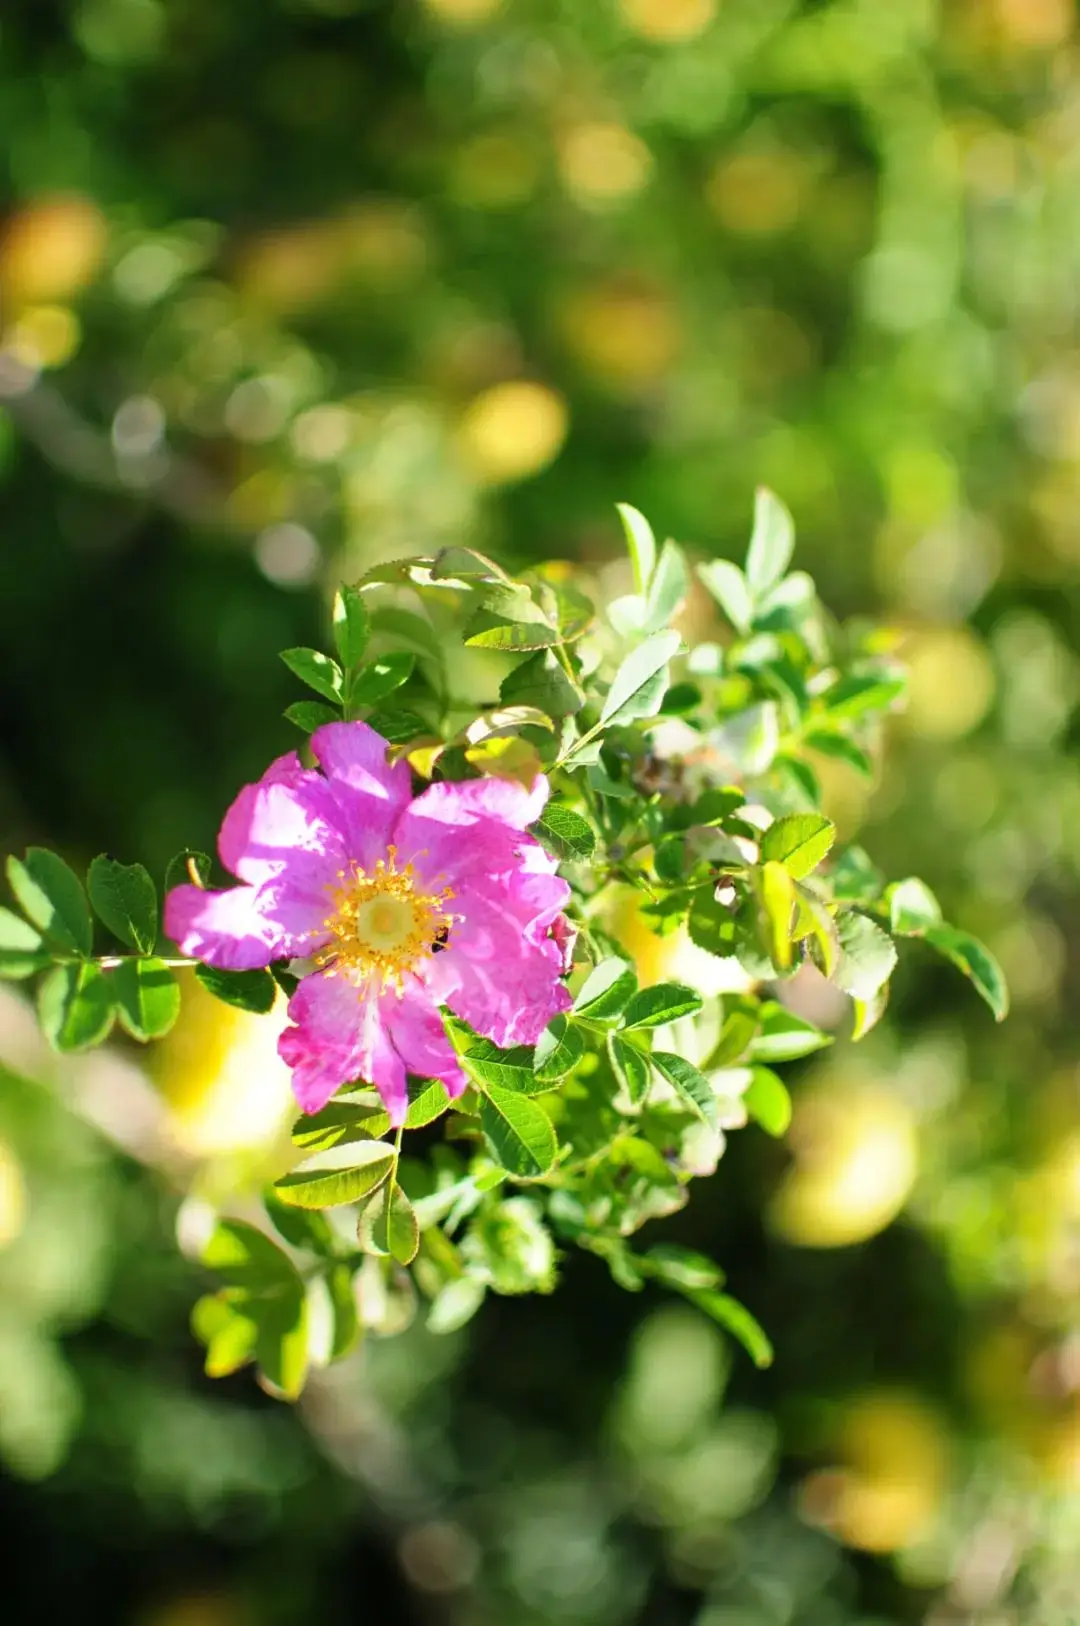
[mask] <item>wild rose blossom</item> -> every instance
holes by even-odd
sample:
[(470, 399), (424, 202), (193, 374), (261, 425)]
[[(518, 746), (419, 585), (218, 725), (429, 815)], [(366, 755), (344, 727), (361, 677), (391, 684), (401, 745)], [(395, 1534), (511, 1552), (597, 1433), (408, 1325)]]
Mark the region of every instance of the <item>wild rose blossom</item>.
[(278, 1042), (302, 1110), (316, 1112), (345, 1082), (362, 1081), (377, 1088), (395, 1126), (406, 1116), (408, 1073), (442, 1081), (453, 1097), (467, 1084), (438, 1014), (443, 1005), (499, 1046), (534, 1043), (552, 1018), (572, 1003), (561, 981), (564, 948), (551, 934), (570, 893), (553, 860), (526, 831), (545, 806), (549, 785), (541, 775), (530, 792), (514, 782), (490, 779), (434, 784), (414, 799), (408, 764), (387, 764), (387, 742), (363, 722), (326, 724), (312, 735), (312, 751), (323, 772), (304, 770), (295, 752), (275, 760), (259, 782), (243, 788), (224, 818), (219, 837), (220, 860), (241, 884), (223, 892), (180, 885), (166, 898), (165, 927), (184, 953), (226, 971), (262, 968), (284, 959), (311, 963), (288, 1004), (291, 1023)]

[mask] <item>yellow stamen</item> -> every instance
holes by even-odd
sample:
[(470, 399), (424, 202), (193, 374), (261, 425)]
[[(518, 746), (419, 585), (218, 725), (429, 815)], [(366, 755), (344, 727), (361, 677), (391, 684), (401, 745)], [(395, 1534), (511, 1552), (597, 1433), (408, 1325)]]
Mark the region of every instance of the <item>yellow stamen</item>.
[(387, 859), (379, 859), (371, 872), (357, 866), (339, 872), (340, 887), (333, 890), (333, 907), (323, 927), (334, 939), (316, 956), (318, 964), (332, 974), (343, 972), (359, 980), (373, 977), (402, 994), (405, 976), (418, 970), (437, 944), (443, 945), (455, 917), (443, 906), (455, 896), (449, 888), (437, 893), (418, 892), (412, 862), (398, 869), (395, 848), (389, 846)]

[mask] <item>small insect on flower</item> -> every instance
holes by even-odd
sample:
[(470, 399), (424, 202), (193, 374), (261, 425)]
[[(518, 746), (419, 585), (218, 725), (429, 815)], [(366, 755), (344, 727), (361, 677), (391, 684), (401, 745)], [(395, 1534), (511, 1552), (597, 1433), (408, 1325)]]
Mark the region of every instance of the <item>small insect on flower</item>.
[(342, 1084), (361, 1081), (378, 1088), (394, 1125), (404, 1121), (408, 1074), (442, 1081), (453, 1096), (467, 1083), (439, 1015), (445, 1007), (500, 1046), (535, 1043), (554, 1015), (569, 1008), (560, 920), (570, 892), (549, 855), (527, 831), (547, 802), (548, 782), (540, 775), (530, 791), (513, 781), (490, 778), (431, 785), (414, 799), (409, 765), (387, 762), (387, 742), (363, 722), (326, 724), (311, 737), (320, 771), (304, 769), (295, 753), (276, 760), (257, 784), (245, 786), (225, 816), (219, 838), (220, 859), (241, 884), (220, 893), (189, 885), (177, 886), (166, 899), (165, 928), (184, 953), (222, 969), (246, 970), (293, 958), (311, 963), (287, 1006), (292, 1023), (279, 1040), (302, 1109), (316, 1112)]

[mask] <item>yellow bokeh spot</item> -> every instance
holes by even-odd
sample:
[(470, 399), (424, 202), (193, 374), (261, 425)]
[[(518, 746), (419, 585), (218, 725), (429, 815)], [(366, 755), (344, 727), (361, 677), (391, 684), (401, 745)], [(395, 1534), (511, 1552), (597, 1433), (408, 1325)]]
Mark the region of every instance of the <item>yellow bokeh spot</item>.
[(239, 259), (238, 282), (243, 295), (277, 311), (286, 312), (304, 309), (326, 298), (334, 288), (341, 274), (341, 250), (332, 222), (316, 222), (268, 233), (247, 245)]
[(605, 892), (606, 905), (600, 917), (605, 928), (621, 945), (634, 964), (641, 984), (645, 986), (665, 981), (675, 981), (687, 984), (706, 997), (749, 988), (750, 980), (734, 958), (720, 958), (698, 947), (683, 926), (665, 935), (658, 934), (642, 911), (647, 901), (644, 895), (629, 885), (617, 885)]
[(579, 203), (589, 207), (602, 207), (631, 197), (645, 186), (652, 172), (652, 156), (643, 142), (623, 126), (612, 123), (588, 123), (573, 129), (563, 138), (559, 155), (560, 170), (566, 188)]
[(771, 1201), (771, 1227), (786, 1240), (800, 1246), (835, 1247), (861, 1242), (883, 1230), (900, 1212), (914, 1183), (918, 1165), (915, 1123), (909, 1108), (894, 1095), (874, 1086), (830, 1082), (802, 1096), (796, 1105), (789, 1141), (795, 1160)]
[(504, 0), (423, 0), (426, 9), (442, 22), (456, 26), (472, 26), (483, 22), (494, 16), (502, 7)]
[(802, 174), (791, 156), (770, 152), (746, 152), (721, 161), (714, 170), (707, 187), (707, 201), (723, 225), (732, 232), (749, 236), (769, 236), (789, 228), (797, 218), (802, 202)]
[(564, 396), (542, 384), (523, 380), (497, 384), (476, 397), (466, 410), (460, 426), (460, 443), (467, 464), (479, 482), (493, 485), (527, 478), (541, 471), (557, 457), (565, 441), (570, 420)]
[(802, 1487), (802, 1512), (813, 1522), (826, 1527), (851, 1546), (873, 1552), (890, 1552), (905, 1547), (923, 1534), (941, 1504), (949, 1478), (949, 1445), (940, 1419), (918, 1397), (900, 1393), (876, 1393), (859, 1398), (846, 1410), (837, 1442), (839, 1465), (811, 1475)]
[(671, 366), (679, 346), (681, 334), (677, 316), (665, 295), (648, 289), (613, 283), (580, 292), (564, 309), (562, 324), (569, 344), (590, 371), (612, 387), (634, 389), (661, 379)]
[(668, 44), (680, 43), (694, 38), (701, 34), (715, 18), (717, 10), (717, 0), (620, 0), (620, 8), (626, 25), (640, 36), (655, 43)]
[(1050, 49), (1064, 43), (1075, 27), (1075, 13), (1073, 0), (996, 0), (997, 21), (1006, 38), (1019, 45), (1039, 49)]
[(152, 1051), (151, 1062), (156, 1082), (170, 1109), (169, 1126), (174, 1143), (190, 1156), (207, 1157), (274, 1146), (293, 1109), (289, 1070), (277, 1054), (277, 1039), (286, 1022), (283, 997), (270, 1015), (254, 1015), (226, 1005), (204, 990), (191, 972), (180, 972), (183, 996), (181, 1015), (173, 1031)]
[(21, 1234), (25, 1224), (27, 1212), (27, 1192), (21, 1166), (13, 1150), (4, 1142), (0, 1140), (0, 1248), (7, 1246)]
[(72, 310), (60, 306), (36, 306), (24, 310), (4, 337), (4, 349), (24, 366), (34, 370), (61, 367), (74, 355), (81, 341), (81, 324)]
[(59, 301), (69, 298), (92, 281), (105, 257), (108, 240), (108, 228), (103, 214), (91, 200), (76, 193), (40, 199), (21, 208), (10, 220), (0, 240), (0, 287), (5, 303), (21, 305)]
[(956, 740), (970, 733), (983, 720), (995, 697), (995, 678), (991, 660), (981, 640), (965, 626), (929, 628), (914, 635), (904, 652), (909, 668), (909, 692), (905, 722), (911, 733), (935, 740)]

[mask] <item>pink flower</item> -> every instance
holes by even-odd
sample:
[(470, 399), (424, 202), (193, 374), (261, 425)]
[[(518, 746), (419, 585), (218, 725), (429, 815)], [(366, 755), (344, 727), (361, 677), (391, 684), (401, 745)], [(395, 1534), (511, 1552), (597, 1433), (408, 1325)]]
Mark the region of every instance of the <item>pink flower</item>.
[(311, 746), (323, 772), (304, 770), (295, 752), (274, 762), (260, 781), (243, 789), (223, 820), (218, 845), (223, 864), (242, 884), (218, 893), (183, 884), (167, 895), (165, 928), (184, 953), (221, 969), (246, 970), (290, 958), (314, 962), (288, 1003), (291, 1022), (279, 1042), (302, 1110), (316, 1112), (343, 1083), (360, 1080), (377, 1088), (395, 1125), (403, 1120), (407, 1105), (406, 1074), (441, 1080), (453, 1096), (467, 1083), (438, 1014), (443, 1005), (500, 1046), (535, 1043), (552, 1018), (572, 1003), (560, 979), (564, 955), (550, 933), (570, 894), (553, 861), (526, 831), (547, 802), (548, 785), (541, 775), (530, 792), (510, 781), (491, 779), (433, 784), (414, 800), (408, 764), (387, 765), (386, 742), (363, 722), (329, 724), (314, 732)]

